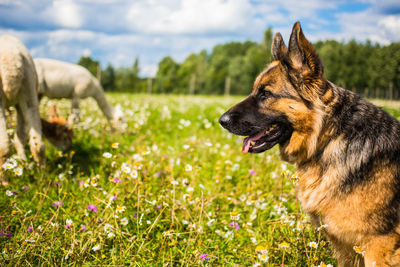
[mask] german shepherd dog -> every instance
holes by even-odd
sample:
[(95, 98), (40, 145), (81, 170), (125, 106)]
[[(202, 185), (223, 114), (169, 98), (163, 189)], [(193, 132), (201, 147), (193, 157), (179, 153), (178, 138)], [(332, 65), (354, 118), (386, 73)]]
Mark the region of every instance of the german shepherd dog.
[[(352, 92), (339, 87), (325, 79), (323, 75), (323, 66), (314, 48), (304, 35), (299, 22), (293, 28), (287, 48), (279, 32), (274, 36), (272, 47), (273, 60), (255, 80), (251, 93), (248, 97), (228, 110), (219, 119), (220, 124), (233, 134), (247, 136), (243, 142), (242, 152), (261, 153), (279, 144), (281, 158), (296, 165), (298, 177), (297, 190), (303, 207), (315, 224), (326, 224), (326, 234), (334, 248), (339, 266), (400, 266), (400, 223), (399, 219), (400, 203), (400, 125), (398, 121), (379, 108)], [(365, 254), (356, 261), (354, 246), (361, 247)]]

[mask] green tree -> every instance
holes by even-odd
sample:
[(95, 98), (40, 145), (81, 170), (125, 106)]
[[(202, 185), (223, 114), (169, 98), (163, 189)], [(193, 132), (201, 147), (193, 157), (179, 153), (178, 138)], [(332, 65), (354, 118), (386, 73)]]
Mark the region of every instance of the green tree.
[[(262, 46), (267, 52), (271, 57), (271, 47), (273, 39), (273, 31), (271, 27), (268, 27), (266, 31), (264, 32), (264, 36), (262, 44)], [(270, 58), (266, 59), (269, 60), (269, 59)]]
[(140, 91), (142, 90), (141, 81), (139, 77), (139, 62), (137, 57), (131, 67), (122, 67), (117, 69), (116, 74), (116, 87), (117, 87), (119, 91), (124, 91), (135, 92)]
[[(177, 63), (170, 57), (166, 57), (160, 62), (155, 83), (155, 91), (167, 93), (186, 93), (223, 94), (226, 87), (233, 94), (248, 94), (256, 77), (266, 66), (271, 59), (271, 45), (273, 38), (273, 30), (269, 27), (265, 32), (261, 43), (248, 41), (244, 42), (231, 42), (214, 46), (210, 54), (204, 50), (198, 54), (190, 54), (181, 65)], [(346, 43), (333, 40), (317, 41), (314, 45), (320, 55), (325, 71), (325, 77), (337, 85), (371, 96), (389, 96), (400, 97), (400, 43), (395, 43), (385, 46), (373, 44), (369, 41), (359, 43), (353, 40)]]
[[(237, 42), (231, 42), (223, 45), (219, 45), (215, 46), (210, 56), (209, 66), (206, 73), (206, 81), (204, 91), (204, 93), (222, 94), (224, 90), (226, 78), (230, 75), (229, 71), (229, 67), (230, 61), (237, 57), (244, 56), (249, 48), (255, 45), (255, 42), (247, 41), (243, 43)], [(235, 59), (236, 62), (239, 59)], [(233, 65), (237, 65), (236, 63)]]
[(89, 56), (81, 56), (77, 64), (82, 66), (89, 70), (92, 75), (97, 78), (98, 78), (98, 71), (100, 67), (99, 61), (94, 60)]
[(101, 79), (101, 83), (105, 91), (111, 91), (115, 90), (116, 84), (116, 76), (114, 67), (110, 64), (109, 63), (105, 70), (102, 71)]
[(158, 66), (158, 70), (156, 75), (156, 79), (155, 92), (162, 93), (178, 93), (178, 78), (177, 74), (179, 66), (171, 57), (168, 56), (163, 58), (160, 62)]
[(342, 70), (341, 70), (343, 63), (343, 45), (338, 42), (334, 40), (328, 40), (324, 42), (318, 42), (315, 46), (319, 54), (324, 66), (325, 77), (329, 80), (341, 86), (345, 86), (345, 81), (342, 76)]
[(198, 54), (190, 54), (180, 66), (177, 72), (178, 83), (179, 93), (192, 93), (201, 92), (205, 81), (205, 73), (207, 66), (207, 52), (204, 50)]

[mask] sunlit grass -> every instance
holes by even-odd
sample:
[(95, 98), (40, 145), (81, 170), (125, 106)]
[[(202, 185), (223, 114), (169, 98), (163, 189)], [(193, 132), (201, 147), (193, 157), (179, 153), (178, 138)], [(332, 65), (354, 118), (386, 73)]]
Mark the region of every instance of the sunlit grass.
[[(240, 97), (160, 96), (113, 94), (108, 96), (113, 104), (119, 103), (123, 106), (128, 124), (128, 131), (122, 134), (109, 132), (107, 122), (92, 99), (81, 102), (81, 123), (75, 127), (75, 137), (73, 150), (63, 154), (47, 144), (47, 168), (45, 172), (36, 171), (31, 159), (26, 163), (18, 163), (6, 173), (11, 185), (0, 190), (0, 264), (12, 266), (21, 265), (125, 265), (133, 263), (140, 266), (213, 265), (264, 265), (307, 266), (334, 263), (332, 252), (322, 233), (313, 228), (296, 199), (294, 167), (280, 161), (277, 148), (258, 155), (241, 154), (241, 139), (222, 129), (217, 122), (219, 116), (230, 106), (238, 101)], [(57, 100), (58, 108), (64, 116), (68, 113), (70, 102)], [(44, 116), (49, 103), (45, 99), (40, 107)], [(22, 176), (14, 171), (18, 166), (22, 168)], [(397, 114), (398, 110), (388, 109)]]

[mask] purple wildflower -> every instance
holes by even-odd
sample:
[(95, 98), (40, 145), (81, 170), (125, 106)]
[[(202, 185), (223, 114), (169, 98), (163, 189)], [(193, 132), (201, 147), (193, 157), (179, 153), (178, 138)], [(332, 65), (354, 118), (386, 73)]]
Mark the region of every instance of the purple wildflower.
[(56, 201), (52, 203), (52, 206), (57, 207), (57, 208), (62, 206), (63, 204), (64, 203), (60, 201)]
[(54, 182), (55, 185), (58, 186), (61, 184), (58, 182)]
[(97, 212), (98, 210), (97, 206), (93, 204), (89, 204), (91, 205), (88, 205), (88, 209), (91, 211)]
[(210, 259), (210, 256), (208, 254), (202, 253), (204, 254), (201, 254), (199, 258), (200, 258), (201, 261), (205, 261)]
[(84, 181), (80, 180), (82, 181), (78, 181), (78, 185), (81, 186), (79, 185), (83, 185)]
[(236, 222), (231, 221), (233, 222), (229, 223), (229, 226), (233, 227), (235, 230), (239, 230), (240, 228), (239, 224)]
[(122, 183), (122, 180), (117, 178), (114, 178), (113, 181), (115, 183)]
[(30, 226), (27, 228), (27, 232), (29, 233), (32, 232), (33, 228), (34, 227)]
[(249, 171), (250, 175), (255, 175), (257, 173), (252, 169)]
[(27, 191), (29, 188), (29, 186), (25, 186), (21, 189), (24, 191)]
[(81, 225), (81, 231), (83, 231), (83, 232), (87, 230), (87, 227), (85, 225)]
[(7, 233), (2, 231), (0, 231), (0, 236), (5, 236), (9, 238), (13, 236), (12, 235), (11, 233)]
[(71, 229), (71, 225), (67, 224), (63, 226), (67, 229)]
[(112, 196), (111, 199), (113, 201), (117, 199), (117, 198), (116, 194), (115, 196)]

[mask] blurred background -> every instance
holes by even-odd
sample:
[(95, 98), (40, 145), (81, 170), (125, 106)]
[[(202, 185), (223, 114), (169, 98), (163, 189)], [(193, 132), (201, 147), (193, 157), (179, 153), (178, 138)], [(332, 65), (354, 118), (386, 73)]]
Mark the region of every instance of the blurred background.
[(138, 0), (134, 1), (112, 0), (0, 0), (0, 34), (10, 34), (22, 40), (34, 57), (52, 58), (82, 65), (88, 68), (101, 82), (106, 91), (145, 93), (202, 94), (248, 94), (254, 79), (271, 59), (270, 46), (274, 32), (281, 32), (287, 43), (294, 21), (300, 21), (306, 36), (316, 47), (324, 63), (326, 77), (333, 82), (371, 98), (400, 99), (400, 5), (398, 0), (366, 0), (354, 1), (336, 0), (332, 1), (316, 0), (307, 1), (289, 0), (284, 1), (232, 0)]

